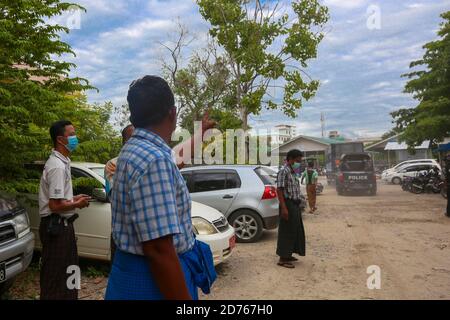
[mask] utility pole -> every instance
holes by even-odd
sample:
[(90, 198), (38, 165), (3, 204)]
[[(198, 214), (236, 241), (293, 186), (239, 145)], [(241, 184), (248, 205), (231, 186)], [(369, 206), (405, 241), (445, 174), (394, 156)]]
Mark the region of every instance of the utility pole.
[(321, 120), (322, 137), (323, 139), (325, 136), (325, 116), (323, 112), (321, 112), (321, 117), (320, 122)]

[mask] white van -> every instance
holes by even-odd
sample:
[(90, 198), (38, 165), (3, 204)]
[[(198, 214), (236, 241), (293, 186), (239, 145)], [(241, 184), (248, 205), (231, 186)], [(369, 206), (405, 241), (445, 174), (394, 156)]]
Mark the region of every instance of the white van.
[(410, 160), (404, 161), (391, 168), (387, 169), (383, 171), (383, 175), (385, 173), (396, 171), (399, 171), (401, 168), (411, 164), (420, 164), (418, 163), (430, 164), (439, 165), (439, 164), (436, 160), (432, 159), (416, 159), (414, 160)]
[(438, 168), (439, 171), (441, 171), (441, 167), (440, 165), (428, 162), (429, 163), (415, 163), (406, 165), (401, 167), (396, 171), (387, 172), (382, 174), (382, 181), (395, 184), (400, 184), (406, 176), (411, 177), (417, 176), (420, 172), (432, 170), (430, 169), (434, 168)]

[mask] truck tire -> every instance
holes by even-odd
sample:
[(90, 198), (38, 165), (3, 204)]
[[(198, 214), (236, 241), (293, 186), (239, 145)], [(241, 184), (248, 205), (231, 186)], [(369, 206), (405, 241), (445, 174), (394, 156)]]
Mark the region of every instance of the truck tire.
[(263, 222), (259, 214), (247, 209), (243, 209), (237, 211), (231, 215), (229, 221), (231, 225), (235, 228), (236, 241), (242, 243), (250, 243), (258, 241), (262, 235), (263, 229)]

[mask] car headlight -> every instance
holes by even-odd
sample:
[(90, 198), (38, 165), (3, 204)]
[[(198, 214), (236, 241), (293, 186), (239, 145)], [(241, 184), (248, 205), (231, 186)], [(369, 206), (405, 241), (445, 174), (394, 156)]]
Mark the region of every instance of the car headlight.
[(206, 220), (200, 217), (193, 217), (192, 219), (192, 223), (194, 228), (194, 232), (198, 235), (209, 235), (218, 233), (218, 232), (212, 224)]
[(17, 233), (19, 238), (29, 232), (30, 226), (28, 217), (26, 213), (23, 213), (16, 216), (12, 219), (13, 222)]

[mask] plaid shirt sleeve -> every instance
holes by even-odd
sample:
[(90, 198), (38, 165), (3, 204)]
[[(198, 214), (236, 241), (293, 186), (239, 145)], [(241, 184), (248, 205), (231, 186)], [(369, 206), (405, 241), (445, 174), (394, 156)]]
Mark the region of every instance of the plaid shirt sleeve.
[(283, 169), (282, 169), (278, 172), (277, 181), (277, 188), (286, 188), (286, 182), (287, 184), (286, 177), (286, 171)]
[(131, 219), (139, 241), (144, 242), (160, 238), (169, 235), (178, 234), (182, 232), (179, 221), (178, 210), (176, 200), (176, 190), (175, 181), (173, 173), (173, 164), (170, 159), (162, 158), (163, 157), (154, 159), (146, 171), (137, 181), (129, 192), (132, 210), (132, 215)]

